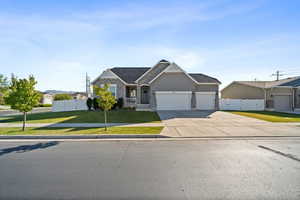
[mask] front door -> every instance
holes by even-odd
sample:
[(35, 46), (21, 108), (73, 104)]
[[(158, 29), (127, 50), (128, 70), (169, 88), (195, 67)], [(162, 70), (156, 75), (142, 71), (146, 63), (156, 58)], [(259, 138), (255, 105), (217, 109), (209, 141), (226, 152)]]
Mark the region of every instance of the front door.
[(141, 104), (149, 104), (149, 87), (147, 86), (142, 86), (141, 89)]

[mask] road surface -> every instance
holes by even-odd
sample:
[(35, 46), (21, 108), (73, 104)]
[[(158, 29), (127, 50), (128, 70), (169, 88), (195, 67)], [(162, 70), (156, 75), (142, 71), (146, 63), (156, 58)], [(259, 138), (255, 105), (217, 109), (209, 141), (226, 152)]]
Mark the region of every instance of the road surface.
[(101, 141), (79, 142), (0, 142), (0, 199), (108, 199), (126, 199), (130, 200), (141, 199), (265, 199), (279, 199), (300, 200), (300, 139), (286, 139), (262, 140), (205, 140), (183, 141)]

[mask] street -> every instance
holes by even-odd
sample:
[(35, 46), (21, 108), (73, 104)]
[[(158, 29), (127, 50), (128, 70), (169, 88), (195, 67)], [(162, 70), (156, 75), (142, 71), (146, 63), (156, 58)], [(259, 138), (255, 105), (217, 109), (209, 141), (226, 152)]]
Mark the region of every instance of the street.
[(296, 138), (269, 138), (271, 139), (231, 140), (189, 140), (167, 141), (159, 140), (137, 141), (87, 141), (83, 142), (77, 141), (68, 142), (58, 141), (38, 141), (22, 142), (0, 141), (0, 199), (129, 199), (221, 199), (300, 199), (300, 140)]

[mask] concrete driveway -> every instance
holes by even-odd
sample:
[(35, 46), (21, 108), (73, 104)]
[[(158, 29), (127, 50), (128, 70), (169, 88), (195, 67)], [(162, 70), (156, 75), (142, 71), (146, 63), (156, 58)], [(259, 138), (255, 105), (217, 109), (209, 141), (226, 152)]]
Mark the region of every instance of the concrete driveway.
[(300, 125), (295, 124), (291, 123), (287, 124), (281, 123), (273, 123), (260, 120), (237, 115), (225, 112), (219, 111), (214, 112), (208, 111), (158, 111), (159, 116), (162, 120), (165, 127), (161, 134), (173, 137), (199, 137), (230, 136), (234, 137), (235, 136), (300, 136)]

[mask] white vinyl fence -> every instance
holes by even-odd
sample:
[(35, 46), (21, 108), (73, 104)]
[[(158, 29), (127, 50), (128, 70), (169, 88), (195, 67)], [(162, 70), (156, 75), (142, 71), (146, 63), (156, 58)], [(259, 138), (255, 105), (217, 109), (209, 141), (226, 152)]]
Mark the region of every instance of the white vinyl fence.
[(81, 110), (86, 110), (88, 109), (86, 104), (86, 100), (62, 100), (60, 101), (53, 101), (52, 106), (52, 112), (72, 111)]
[(246, 110), (260, 111), (265, 109), (265, 104), (263, 99), (220, 99), (220, 110), (235, 110), (248, 111)]

